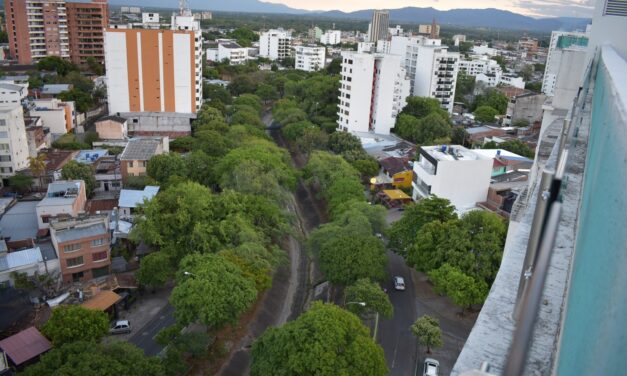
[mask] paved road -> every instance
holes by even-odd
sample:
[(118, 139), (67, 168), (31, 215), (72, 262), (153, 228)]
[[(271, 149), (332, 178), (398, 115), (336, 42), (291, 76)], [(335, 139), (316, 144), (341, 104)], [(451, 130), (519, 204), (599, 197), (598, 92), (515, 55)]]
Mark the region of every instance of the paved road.
[[(411, 271), (406, 265), (403, 258), (391, 252), (388, 252), (389, 261), (388, 266), (389, 280), (384, 286), (388, 289), (388, 293), (390, 300), (394, 307), (394, 316), (388, 320), (381, 320), (379, 327), (378, 340), (379, 344), (383, 347), (391, 376), (405, 376), (414, 375), (416, 351), (416, 341), (409, 328), (417, 318), (414, 286), (410, 276)], [(401, 276), (405, 279), (406, 287), (406, 291), (398, 291), (394, 290), (391, 279), (394, 276)]]
[(164, 347), (155, 342), (154, 338), (159, 331), (164, 328), (174, 324), (175, 320), (173, 316), (174, 309), (169, 303), (151, 320), (148, 323), (129, 339), (129, 342), (137, 346), (143, 350), (146, 355), (150, 356), (154, 356), (158, 354), (163, 350)]

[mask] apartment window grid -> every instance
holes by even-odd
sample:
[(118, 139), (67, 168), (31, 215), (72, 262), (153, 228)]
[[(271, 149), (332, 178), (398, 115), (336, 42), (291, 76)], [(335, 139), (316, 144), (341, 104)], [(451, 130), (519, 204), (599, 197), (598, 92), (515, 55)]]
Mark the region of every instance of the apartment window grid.
[(79, 256), (79, 257), (68, 259), (66, 260), (66, 264), (68, 268), (76, 267), (80, 266), (84, 264), (84, 260), (83, 256)]
[(103, 261), (108, 259), (108, 253), (107, 251), (103, 251), (101, 252), (97, 252), (92, 254), (92, 259), (94, 262), (98, 262)]
[(78, 251), (81, 249), (81, 245), (80, 243), (77, 243), (73, 244), (65, 245), (63, 248), (64, 253), (69, 253)]
[(98, 238), (100, 239), (95, 239), (91, 241), (91, 246), (94, 247), (101, 246), (105, 244), (105, 238)]

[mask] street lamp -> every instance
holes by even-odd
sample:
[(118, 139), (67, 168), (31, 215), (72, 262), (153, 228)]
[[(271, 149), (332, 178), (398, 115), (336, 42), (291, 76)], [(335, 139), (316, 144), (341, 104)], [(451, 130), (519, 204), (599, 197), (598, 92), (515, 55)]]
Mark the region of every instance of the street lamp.
[(185, 271), (182, 273), (186, 276), (190, 276), (197, 277), (196, 275), (190, 272), (186, 271)]
[[(375, 312), (375, 324), (373, 332), (373, 341), (375, 341), (376, 343), (377, 332), (378, 334), (379, 316), (379, 312)], [(344, 305), (347, 306), (351, 304), (356, 304), (363, 307), (366, 307), (366, 303), (364, 302), (349, 302)]]
[(365, 307), (366, 305), (366, 303), (364, 302), (349, 302), (344, 305), (347, 306), (351, 304), (356, 304), (360, 306)]

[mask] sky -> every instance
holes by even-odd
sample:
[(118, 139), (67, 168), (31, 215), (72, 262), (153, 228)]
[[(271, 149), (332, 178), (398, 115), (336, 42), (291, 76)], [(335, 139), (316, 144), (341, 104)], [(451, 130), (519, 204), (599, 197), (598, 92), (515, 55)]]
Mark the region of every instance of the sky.
[(446, 10), (460, 8), (498, 8), (534, 17), (591, 17), (595, 0), (261, 0), (267, 2), (284, 4), (296, 9), (317, 10), (333, 10), (352, 11), (366, 9), (380, 8), (384, 5), (386, 9), (391, 9), (411, 6), (418, 7), (431, 7), (441, 10)]

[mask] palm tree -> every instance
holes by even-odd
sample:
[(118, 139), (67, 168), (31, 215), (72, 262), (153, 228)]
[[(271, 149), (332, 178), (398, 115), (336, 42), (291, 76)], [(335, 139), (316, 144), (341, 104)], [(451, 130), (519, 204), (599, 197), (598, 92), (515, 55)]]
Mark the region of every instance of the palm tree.
[(43, 187), (43, 181), (42, 179), (45, 172), (46, 166), (46, 154), (42, 153), (34, 157), (29, 157), (29, 167), (33, 175), (37, 176), (39, 180), (39, 184), (42, 189)]

